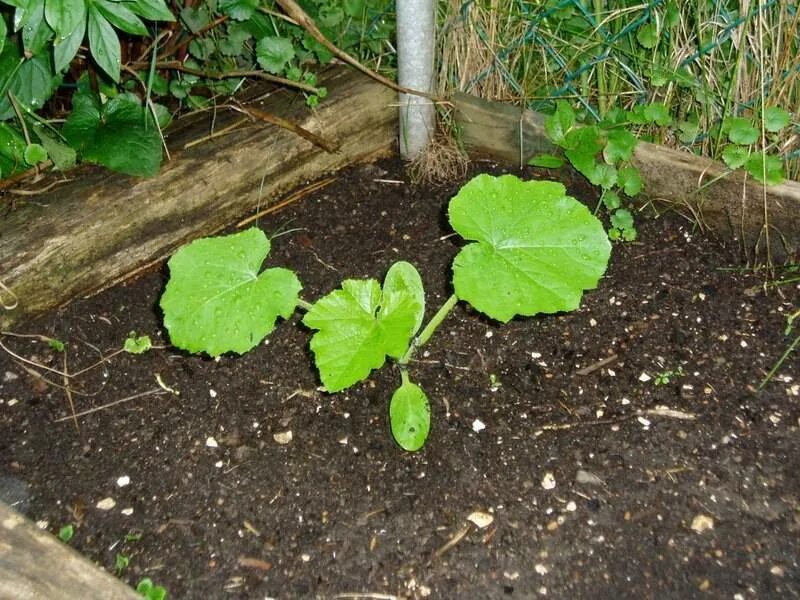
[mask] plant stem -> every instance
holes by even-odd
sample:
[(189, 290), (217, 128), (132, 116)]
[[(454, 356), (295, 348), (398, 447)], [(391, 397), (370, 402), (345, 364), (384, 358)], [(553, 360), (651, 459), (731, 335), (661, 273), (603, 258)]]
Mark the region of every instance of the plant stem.
[(433, 316), (419, 335), (414, 339), (406, 352), (398, 362), (401, 366), (406, 365), (411, 359), (419, 348), (420, 348), (428, 341), (440, 324), (441, 324), (458, 301), (458, 297), (453, 293)]
[(305, 311), (308, 312), (313, 306), (314, 305), (308, 302), (307, 302), (300, 298), (298, 298), (297, 301), (297, 305), (300, 309)]

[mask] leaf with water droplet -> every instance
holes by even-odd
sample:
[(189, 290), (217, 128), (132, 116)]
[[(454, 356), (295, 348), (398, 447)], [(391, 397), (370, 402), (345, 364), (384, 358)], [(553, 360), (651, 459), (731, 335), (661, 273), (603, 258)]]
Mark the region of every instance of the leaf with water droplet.
[(566, 195), (564, 186), (557, 182), (541, 181), (523, 181), (512, 175), (496, 177), (483, 174), (468, 182), (451, 201), (448, 209), (451, 226), (465, 239), (473, 241), (459, 252), (453, 263), (453, 282), (456, 294), (478, 310), (497, 320), (506, 322), (517, 315), (531, 316), (535, 314), (574, 310), (578, 306), (583, 290), (594, 288), (607, 267), (611, 246), (601, 223), (586, 207), (573, 198)]
[[(259, 343), (273, 328), (278, 317), (288, 318), (296, 307), (301, 286), (294, 272), (281, 268), (271, 268), (259, 273), (262, 264), (270, 250), (270, 242), (259, 228), (252, 228), (233, 235), (199, 239), (180, 249), (169, 261), (170, 278), (160, 302), (164, 315), (164, 321), (174, 345), (194, 353), (203, 352), (215, 357), (226, 352), (244, 353)], [(244, 259), (238, 258), (240, 253), (244, 254)]]
[(430, 428), (430, 406), (427, 396), (420, 387), (409, 381), (405, 381), (394, 393), (391, 400), (389, 409), (392, 434), (397, 443), (405, 450), (413, 452), (422, 448), (428, 436)]

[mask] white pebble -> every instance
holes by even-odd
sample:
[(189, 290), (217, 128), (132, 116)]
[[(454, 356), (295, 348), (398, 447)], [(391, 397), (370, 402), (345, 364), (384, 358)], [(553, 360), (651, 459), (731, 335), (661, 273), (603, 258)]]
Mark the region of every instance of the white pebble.
[(284, 445), (289, 444), (293, 438), (293, 434), (291, 430), (286, 430), (288, 431), (275, 433), (273, 436), (274, 440), (279, 444)]
[(487, 427), (486, 426), (481, 420), (476, 418), (473, 422), (472, 425), (472, 429), (477, 433), (485, 429)]
[(534, 569), (537, 574), (541, 575), (545, 575), (549, 572), (548, 568), (544, 565), (540, 563), (534, 566)]
[(494, 519), (492, 515), (484, 512), (479, 511), (475, 511), (468, 516), (466, 519), (475, 525), (480, 529), (486, 528), (492, 523)]
[(96, 504), (96, 508), (106, 511), (112, 509), (116, 504), (115, 499), (108, 497), (101, 500)]
[(211, 398), (216, 398), (217, 396), (217, 392), (213, 389), (209, 389), (209, 394)]
[(697, 514), (693, 519), (690, 527), (694, 532), (700, 533), (714, 528), (714, 522), (712, 517), (701, 514)]
[(123, 514), (125, 516), (129, 516), (133, 514), (134, 513), (134, 509), (132, 507), (128, 507), (121, 510), (121, 514)]
[(130, 484), (130, 477), (128, 476), (122, 476), (117, 479), (116, 483), (118, 487), (124, 487)]
[(638, 378), (640, 382), (647, 382), (651, 380), (651, 378), (646, 372), (642, 372)]
[(553, 474), (550, 472), (546, 472), (541, 482), (542, 489), (550, 490), (556, 488), (556, 481)]
[(206, 440), (205, 445), (210, 448), (216, 448), (218, 447), (218, 443), (215, 439), (214, 437), (209, 436)]

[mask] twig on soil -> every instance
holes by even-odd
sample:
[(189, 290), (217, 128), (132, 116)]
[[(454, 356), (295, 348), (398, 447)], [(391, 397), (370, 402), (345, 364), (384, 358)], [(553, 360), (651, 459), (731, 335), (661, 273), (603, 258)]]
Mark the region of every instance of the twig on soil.
[(643, 410), (638, 410), (633, 413), (614, 418), (587, 420), (564, 423), (558, 423), (546, 424), (538, 427), (538, 431), (550, 431), (565, 430), (583, 426), (592, 426), (599, 425), (616, 424), (624, 422), (634, 418), (647, 416), (672, 418), (682, 420), (693, 420), (697, 418), (695, 414), (673, 409), (663, 406), (658, 406), (654, 408)]
[(249, 123), (249, 120), (244, 118), (234, 122), (234, 123), (200, 138), (193, 140), (184, 144), (183, 149), (185, 150), (199, 144), (201, 144), (214, 139), (231, 133), (243, 125)]
[(469, 522), (460, 529), (443, 545), (434, 552), (429, 563), (436, 559), (440, 558), (444, 554), (455, 546), (464, 539), (464, 538), (469, 532), (472, 526)]
[(276, 204), (271, 205), (263, 210), (237, 223), (235, 227), (241, 228), (262, 217), (278, 210), (301, 199), (307, 195), (322, 188), (326, 187), (338, 179), (332, 177), (311, 184), (302, 188)]
[(399, 597), (394, 595), (381, 593), (359, 592), (354, 592), (350, 593), (340, 593), (330, 597), (335, 600), (399, 600)]
[(68, 373), (67, 354), (66, 349), (63, 354), (63, 366), (64, 374), (63, 378), (64, 384), (64, 389), (69, 405), (74, 424), (78, 435), (80, 435), (80, 428), (76, 413), (71, 389), (69, 383), (70, 383)]
[(617, 360), (618, 358), (617, 354), (613, 354), (593, 364), (576, 371), (577, 375), (585, 376)]
[(163, 395), (168, 393), (159, 388), (155, 388), (150, 390), (122, 398), (100, 406), (96, 407), (54, 420), (55, 424), (61, 422), (75, 418), (84, 416), (133, 400), (152, 395)]

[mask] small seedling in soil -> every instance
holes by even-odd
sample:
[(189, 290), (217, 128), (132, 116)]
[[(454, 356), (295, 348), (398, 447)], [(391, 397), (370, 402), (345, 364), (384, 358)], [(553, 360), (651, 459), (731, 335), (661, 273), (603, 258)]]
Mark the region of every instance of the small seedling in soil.
[(164, 587), (154, 584), (150, 578), (144, 578), (137, 584), (136, 591), (148, 600), (165, 600), (167, 597), (167, 592)]
[(117, 576), (121, 576), (129, 566), (130, 558), (126, 555), (121, 554), (117, 552), (115, 559), (115, 569)]
[(72, 524), (68, 524), (62, 527), (61, 527), (57, 535), (60, 540), (65, 543), (69, 543), (74, 536), (74, 527)]
[(145, 335), (137, 336), (135, 332), (131, 332), (123, 345), (123, 350), (128, 353), (133, 354), (141, 354), (153, 348), (152, 342), (149, 336)]
[(684, 372), (683, 369), (680, 365), (677, 369), (671, 370), (666, 370), (659, 373), (655, 375), (654, 381), (654, 385), (656, 386), (669, 384), (671, 380), (684, 376)]
[(48, 338), (48, 344), (50, 348), (57, 352), (63, 352), (65, 349), (65, 344), (63, 341), (53, 338)]
[(390, 267), (382, 284), (375, 279), (349, 280), (312, 304), (300, 298), (301, 284), (295, 273), (283, 268), (260, 269), (270, 250), (270, 240), (256, 227), (236, 234), (197, 240), (179, 250), (169, 261), (170, 278), (160, 302), (172, 344), (182, 349), (217, 356), (227, 352), (246, 353), (272, 331), (278, 318), (287, 319), (298, 307), (306, 312), (302, 324), (314, 331), (310, 344), (322, 384), (331, 393), (343, 390), (364, 380), (391, 359), (398, 367), (401, 382), (388, 405), (393, 437), (404, 450), (417, 451), (425, 444), (430, 428), (430, 403), (424, 391), (409, 377), (409, 364), (460, 300), (502, 324), (516, 317), (576, 310), (584, 290), (593, 289), (606, 269), (611, 247), (601, 223), (585, 206), (566, 194), (563, 184), (547, 181), (523, 181), (513, 175), (479, 175), (466, 184), (449, 203), (448, 214), (451, 227), (468, 242), (453, 260), (453, 293), (425, 324), (425, 296), (421, 277), (411, 263), (400, 261)]

